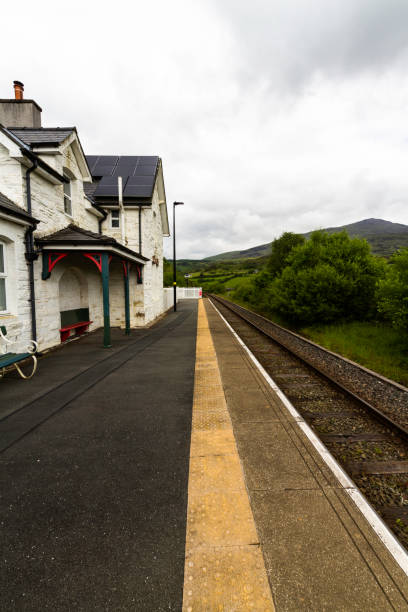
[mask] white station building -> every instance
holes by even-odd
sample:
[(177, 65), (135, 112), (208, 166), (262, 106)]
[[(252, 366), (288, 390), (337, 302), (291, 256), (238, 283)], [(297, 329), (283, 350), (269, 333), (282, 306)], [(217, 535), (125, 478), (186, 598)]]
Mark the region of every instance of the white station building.
[(150, 323), (163, 312), (163, 236), (169, 236), (169, 227), (161, 158), (154, 156), (85, 156), (75, 127), (41, 127), (41, 109), (35, 101), (24, 99), (22, 82), (14, 81), (15, 99), (0, 99), (0, 324), (7, 328), (7, 337), (15, 342), (14, 350), (18, 351), (32, 339), (37, 340), (40, 350), (54, 346), (74, 335), (104, 326), (104, 345), (110, 346), (110, 327), (121, 327), (126, 331)]

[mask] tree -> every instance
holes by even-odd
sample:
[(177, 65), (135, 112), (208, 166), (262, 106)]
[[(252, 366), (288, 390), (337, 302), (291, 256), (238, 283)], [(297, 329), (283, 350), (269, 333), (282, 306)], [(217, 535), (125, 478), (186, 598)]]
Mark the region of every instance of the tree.
[[(163, 287), (173, 287), (173, 264), (172, 260), (168, 261), (166, 258), (163, 258)], [(185, 282), (184, 275), (176, 267), (176, 278), (177, 286), (181, 287), (185, 286)]]
[(278, 277), (286, 265), (289, 256), (294, 248), (304, 244), (305, 240), (304, 236), (290, 232), (286, 232), (272, 242), (271, 249), (271, 254), (268, 261), (268, 269), (273, 277)]
[(293, 249), (286, 259), (286, 266), (279, 277), (274, 279), (270, 293), (271, 307), (288, 319), (300, 324), (311, 324), (317, 322), (329, 322), (340, 319), (364, 319), (370, 317), (375, 311), (375, 294), (377, 285), (382, 272), (382, 262), (373, 256), (367, 241), (357, 238), (351, 239), (345, 231), (330, 235), (323, 231), (317, 231), (312, 234), (309, 241)]
[(408, 249), (403, 249), (395, 253), (388, 264), (385, 277), (380, 281), (377, 295), (379, 312), (397, 328), (408, 331)]

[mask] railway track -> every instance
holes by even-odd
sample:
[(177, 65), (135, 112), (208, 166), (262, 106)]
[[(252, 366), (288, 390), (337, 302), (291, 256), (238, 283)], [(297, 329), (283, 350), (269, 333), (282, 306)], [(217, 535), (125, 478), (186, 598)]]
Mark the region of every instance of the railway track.
[(299, 412), (342, 466), (404, 546), (408, 549), (408, 389), (372, 372), (317, 345), (253, 312), (217, 296), (209, 295), (211, 299), (223, 315)]

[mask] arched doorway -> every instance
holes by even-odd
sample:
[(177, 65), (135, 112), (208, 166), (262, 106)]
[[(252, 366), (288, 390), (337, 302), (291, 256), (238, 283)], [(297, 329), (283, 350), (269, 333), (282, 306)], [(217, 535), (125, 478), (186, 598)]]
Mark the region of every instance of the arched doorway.
[[(61, 328), (65, 328), (85, 321), (89, 322), (88, 282), (83, 273), (77, 267), (69, 267), (61, 276), (59, 282), (59, 307), (61, 322)], [(73, 328), (72, 333), (74, 334), (76, 328)]]

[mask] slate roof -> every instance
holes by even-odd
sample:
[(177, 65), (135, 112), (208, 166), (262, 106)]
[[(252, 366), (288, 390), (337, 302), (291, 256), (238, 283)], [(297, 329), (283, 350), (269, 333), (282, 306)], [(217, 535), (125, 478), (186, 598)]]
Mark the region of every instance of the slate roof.
[(141, 201), (150, 204), (160, 162), (159, 156), (121, 156), (107, 155), (105, 156), (87, 156), (87, 161), (91, 171), (95, 186), (91, 188), (87, 187), (87, 194), (97, 202), (117, 201), (118, 195), (118, 176), (122, 177), (124, 203), (131, 203)]
[(97, 187), (97, 183), (95, 182), (90, 183), (88, 182), (84, 182), (83, 185), (85, 195), (92, 200), (96, 189)]
[(9, 131), (26, 144), (30, 146), (56, 146), (62, 143), (72, 132), (77, 131), (75, 127), (60, 128), (8, 128)]
[(33, 224), (40, 222), (28, 214), (24, 209), (13, 202), (3, 194), (0, 191), (0, 210), (6, 213), (19, 218), (29, 221)]
[(103, 250), (103, 246), (113, 247), (124, 252), (132, 255), (144, 261), (148, 261), (148, 259), (139, 253), (132, 250), (116, 241), (113, 237), (83, 229), (73, 224), (71, 224), (66, 227), (54, 233), (42, 237), (36, 238), (36, 242), (40, 245), (58, 245), (93, 246), (100, 246)]

